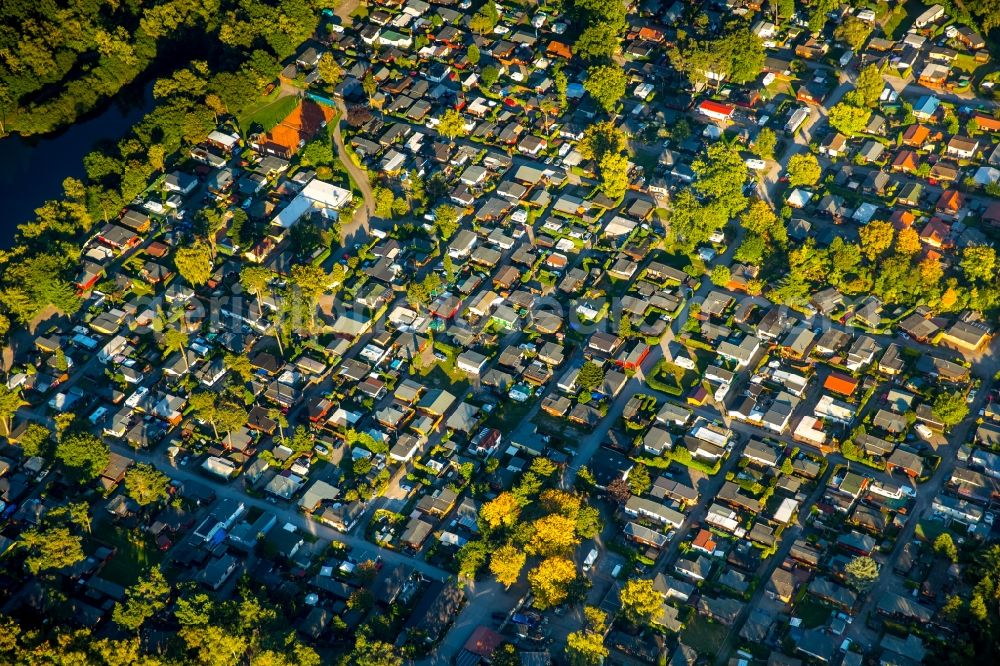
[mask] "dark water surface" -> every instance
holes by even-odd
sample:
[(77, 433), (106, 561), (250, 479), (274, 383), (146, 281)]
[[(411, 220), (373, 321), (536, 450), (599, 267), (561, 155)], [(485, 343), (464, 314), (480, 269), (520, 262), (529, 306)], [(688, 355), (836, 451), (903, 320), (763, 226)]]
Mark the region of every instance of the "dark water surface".
[(117, 141), (140, 119), (153, 108), (152, 85), (148, 85), (123, 91), (112, 103), (59, 132), (45, 136), (23, 138), (17, 135), (10, 135), (0, 139), (0, 247), (7, 248), (11, 245), (18, 225), (31, 219), (34, 210), (48, 200), (62, 196), (62, 181), (68, 177), (82, 178), (84, 174), (83, 157), (93, 149), (95, 144), (103, 140)]

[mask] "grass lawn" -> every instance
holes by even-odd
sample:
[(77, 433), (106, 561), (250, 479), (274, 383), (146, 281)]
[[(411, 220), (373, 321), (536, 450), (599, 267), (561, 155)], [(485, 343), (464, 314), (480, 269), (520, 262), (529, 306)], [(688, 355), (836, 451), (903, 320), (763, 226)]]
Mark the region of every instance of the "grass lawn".
[(431, 366), (415, 371), (433, 387), (447, 390), (461, 400), (468, 390), (469, 384), (467, 375), (458, 370), (453, 356), (446, 362), (438, 361)]
[(528, 416), (537, 397), (537, 396), (525, 402), (518, 402), (514, 400), (503, 400), (497, 406), (488, 416), (484, 425), (497, 428), (506, 433), (514, 430)]
[(93, 524), (93, 534), (94, 540), (90, 542), (96, 550), (97, 543), (118, 549), (115, 555), (101, 571), (101, 577), (124, 586), (129, 586), (135, 583), (149, 566), (160, 563), (164, 555), (145, 534), (133, 534), (107, 521), (100, 521)]
[(265, 132), (273, 128), (293, 110), (299, 102), (298, 98), (294, 96), (277, 97), (278, 93), (273, 93), (267, 98), (263, 98), (259, 104), (245, 111), (239, 119), (241, 127), (246, 131), (255, 123), (259, 123), (263, 128)]
[(906, 11), (892, 12), (885, 24), (883, 30), (889, 39), (895, 39), (903, 34), (896, 34), (902, 27), (911, 25), (916, 18), (927, 9), (929, 5), (919, 2), (910, 2), (905, 4)]
[(813, 628), (821, 626), (825, 624), (831, 613), (831, 609), (807, 594), (795, 607), (793, 615), (801, 619), (805, 628)]
[(681, 633), (681, 640), (702, 655), (715, 655), (718, 649), (722, 645), (728, 634), (728, 629), (724, 625), (712, 622), (700, 615), (695, 615), (685, 627)]
[(947, 531), (946, 527), (941, 521), (934, 519), (926, 519), (920, 521), (916, 526), (914, 536), (922, 541), (931, 543), (941, 534)]

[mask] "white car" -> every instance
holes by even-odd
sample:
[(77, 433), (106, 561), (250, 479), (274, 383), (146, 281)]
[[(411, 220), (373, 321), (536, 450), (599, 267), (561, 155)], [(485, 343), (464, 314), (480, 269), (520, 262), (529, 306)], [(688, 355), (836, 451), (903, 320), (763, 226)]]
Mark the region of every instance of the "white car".
[(498, 25), (494, 27), (493, 32), (495, 34), (506, 34), (510, 32), (509, 28), (503, 25)]

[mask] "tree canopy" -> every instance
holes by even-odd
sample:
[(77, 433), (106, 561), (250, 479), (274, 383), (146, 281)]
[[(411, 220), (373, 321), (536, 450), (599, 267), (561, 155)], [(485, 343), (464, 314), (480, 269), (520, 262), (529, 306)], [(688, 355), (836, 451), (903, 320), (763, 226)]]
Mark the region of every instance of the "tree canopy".
[(598, 65), (588, 69), (588, 76), (584, 83), (584, 88), (605, 112), (610, 113), (614, 111), (620, 99), (625, 95), (627, 78), (623, 70), (619, 67), (608, 65)]
[(56, 446), (55, 457), (74, 475), (82, 481), (89, 481), (98, 477), (101, 472), (105, 469), (110, 461), (110, 450), (107, 444), (97, 437), (89, 433), (83, 432), (72, 432), (65, 435)]

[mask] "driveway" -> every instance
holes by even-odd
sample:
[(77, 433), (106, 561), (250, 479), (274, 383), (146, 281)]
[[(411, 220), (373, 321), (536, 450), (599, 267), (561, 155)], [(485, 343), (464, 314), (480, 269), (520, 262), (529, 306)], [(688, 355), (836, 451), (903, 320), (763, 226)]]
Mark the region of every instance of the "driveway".
[(362, 205), (358, 207), (349, 223), (342, 226), (341, 231), (345, 244), (363, 229), (365, 237), (370, 234), (369, 221), (374, 214), (376, 206), (375, 200), (368, 176), (366, 171), (358, 167), (346, 150), (343, 140), (341, 126), (347, 114), (347, 110), (342, 100), (337, 99), (337, 105), (339, 116), (337, 122), (333, 128), (332, 136), (338, 157), (352, 180), (359, 190), (363, 200)]

